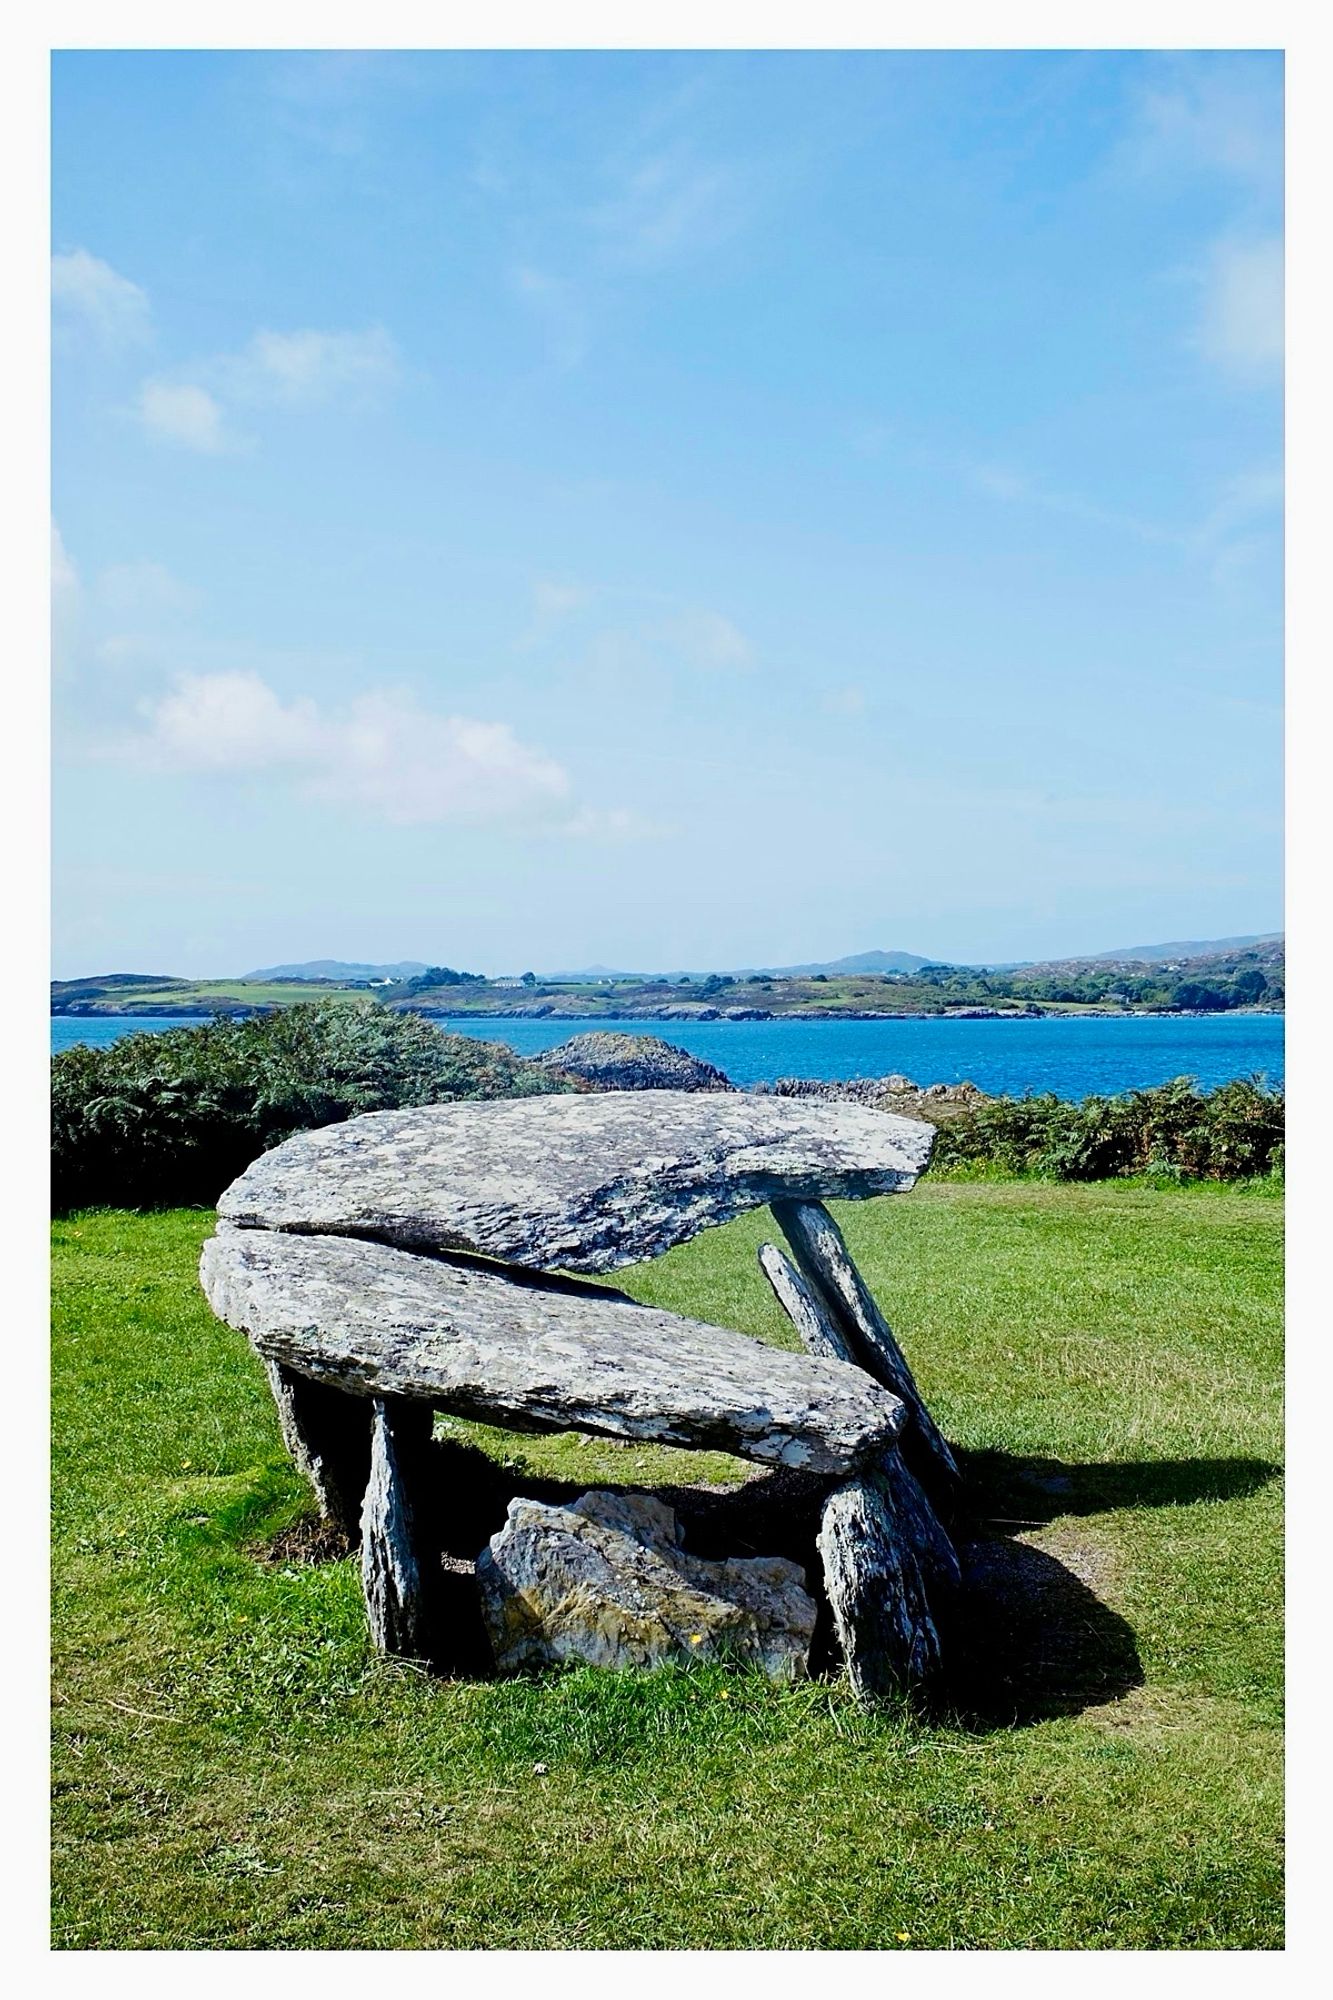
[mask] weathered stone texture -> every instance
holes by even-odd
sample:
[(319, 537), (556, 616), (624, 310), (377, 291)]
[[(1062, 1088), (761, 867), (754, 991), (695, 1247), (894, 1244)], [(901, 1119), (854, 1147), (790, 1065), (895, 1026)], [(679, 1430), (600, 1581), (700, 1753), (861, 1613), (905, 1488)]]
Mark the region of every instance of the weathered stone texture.
[(771, 1200), (811, 1201), (834, 1196), (859, 1197), (904, 1191), (928, 1162), (934, 1128), (850, 1104), (655, 1090), (451, 1104), (375, 1113), (299, 1135), (256, 1160), (227, 1190), (218, 1207), (222, 1219), (247, 1229), (358, 1236), (420, 1250), (469, 1252), (536, 1269), (601, 1272), (651, 1257), (711, 1226)]
[(483, 1611), (497, 1665), (503, 1672), (575, 1661), (615, 1668), (722, 1658), (758, 1667), (777, 1680), (805, 1674), (817, 1610), (799, 1566), (779, 1556), (705, 1560), (685, 1553), (675, 1513), (655, 1497), (594, 1491), (565, 1506), (548, 1506), (522, 1498), (511, 1503), (505, 1527), (493, 1538), (476, 1566)]
[(919, 1472), (951, 1487), (959, 1478), (956, 1460), (927, 1408), (892, 1331), (851, 1258), (836, 1222), (820, 1202), (784, 1201), (774, 1203), (774, 1216), (786, 1235), (802, 1274), (840, 1326), (855, 1360), (908, 1405), (910, 1420), (904, 1443)]
[(592, 1285), (553, 1289), (355, 1239), (223, 1228), (205, 1245), (200, 1269), (204, 1289), (218, 1317), (248, 1334), (262, 1356), (356, 1395), (411, 1397), (464, 1417), (523, 1428), (581, 1428), (595, 1433), (727, 1451), (764, 1462), (832, 1473), (847, 1472), (890, 1444), (905, 1420), (902, 1402), (864, 1373), (843, 1363), (780, 1351), (741, 1333), (625, 1301)]
[(825, 1504), (818, 1540), (828, 1598), (851, 1684), (859, 1699), (870, 1700), (929, 1681), (940, 1665), (939, 1637), (909, 1525), (903, 1519), (890, 1479), (880, 1472), (866, 1474), (835, 1489)]

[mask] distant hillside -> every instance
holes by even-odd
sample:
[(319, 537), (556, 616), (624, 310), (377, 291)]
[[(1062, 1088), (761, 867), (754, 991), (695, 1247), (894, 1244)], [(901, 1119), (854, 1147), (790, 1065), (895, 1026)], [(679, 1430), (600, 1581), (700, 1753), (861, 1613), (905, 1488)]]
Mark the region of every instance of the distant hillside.
[(1065, 963), (1158, 963), (1176, 960), (1196, 960), (1227, 955), (1260, 946), (1277, 945), (1284, 943), (1284, 933), (1280, 932), (1203, 941), (1178, 941), (1155, 945), (1126, 947), (1084, 956)]
[(410, 961), (382, 964), (338, 961), (329, 959), (288, 964), (252, 971), (241, 976), (246, 981), (260, 982), (287, 979), (344, 981), (415, 977), (428, 969), (424, 962)]
[(864, 974), (917, 971), (925, 965), (940, 962), (919, 955), (897, 950), (873, 950), (835, 960), (780, 967), (755, 968), (770, 977), (810, 977), (815, 975)]
[(128, 973), (116, 973), (105, 975), (91, 975), (73, 980), (51, 982), (52, 999), (68, 1000), (101, 993), (109, 989), (132, 988), (140, 990), (172, 989), (183, 983), (180, 979), (169, 975), (151, 975)]
[[(910, 972), (937, 961), (906, 952), (874, 950), (834, 960), (782, 967), (764, 966), (737, 968), (724, 976), (736, 979), (759, 977), (805, 977), (840, 974)], [(639, 981), (662, 980), (677, 982), (683, 979), (702, 979), (711, 975), (698, 969), (688, 972), (682, 969), (652, 973), (628, 972), (601, 965), (595, 965), (575, 971), (552, 972), (542, 975), (546, 980), (556, 982), (593, 982), (601, 980)]]

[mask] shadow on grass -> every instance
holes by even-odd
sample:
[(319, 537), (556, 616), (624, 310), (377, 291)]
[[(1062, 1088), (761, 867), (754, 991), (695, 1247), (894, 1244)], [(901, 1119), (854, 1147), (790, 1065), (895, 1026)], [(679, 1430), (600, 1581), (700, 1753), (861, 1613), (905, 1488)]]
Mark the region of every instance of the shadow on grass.
[(1019, 1457), (999, 1452), (978, 1452), (965, 1455), (963, 1508), (972, 1517), (993, 1526), (1023, 1529), (1040, 1526), (1056, 1518), (1091, 1515), (1111, 1511), (1224, 1502), (1248, 1497), (1280, 1475), (1280, 1466), (1257, 1458), (1189, 1459), (1081, 1464), (1040, 1457)]
[[(1188, 1505), (1244, 1498), (1277, 1477), (1280, 1468), (1258, 1459), (1175, 1460), (1088, 1464), (976, 1452), (964, 1457), (962, 1490), (952, 1529), (964, 1578), (958, 1599), (940, 1611), (941, 1635), (950, 1672), (929, 1698), (928, 1709), (963, 1727), (982, 1730), (1035, 1723), (1110, 1702), (1142, 1684), (1144, 1676), (1132, 1628), (1101, 1596), (1109, 1580), (1109, 1562), (1095, 1540), (1062, 1528), (1058, 1554), (1020, 1538), (1043, 1528), (1121, 1509)], [(435, 1533), (443, 1550), (441, 1628), (449, 1634), (449, 1660), (440, 1665), (453, 1676), (488, 1677), (492, 1670), (471, 1568), (476, 1555), (503, 1525), (509, 1501), (519, 1495), (559, 1505), (590, 1489), (587, 1484), (517, 1474), (468, 1443), (436, 1440)], [(821, 1605), (809, 1664), (814, 1675), (837, 1669), (838, 1653), (827, 1605), (816, 1584), (822, 1569), (815, 1541), (829, 1480), (777, 1469), (722, 1491), (675, 1485), (648, 1488), (678, 1512), (687, 1549), (700, 1557), (782, 1555), (802, 1565)], [(299, 1523), (287, 1536), (309, 1535), (306, 1561), (350, 1552)], [(283, 1553), (298, 1554), (293, 1539)]]

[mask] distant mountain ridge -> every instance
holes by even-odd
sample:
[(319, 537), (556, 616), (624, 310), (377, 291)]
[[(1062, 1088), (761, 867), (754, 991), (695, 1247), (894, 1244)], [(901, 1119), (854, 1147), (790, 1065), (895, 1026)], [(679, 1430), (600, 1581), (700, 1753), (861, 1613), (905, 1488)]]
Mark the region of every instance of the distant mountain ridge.
[(243, 980), (258, 982), (286, 979), (311, 980), (329, 979), (334, 980), (404, 979), (414, 977), (429, 969), (424, 962), (412, 961), (377, 964), (326, 959), (281, 965), (249, 972), (240, 976)]
[[(873, 950), (836, 960), (788, 966), (759, 966), (731, 969), (726, 975), (734, 978), (767, 977), (808, 977), (820, 974), (853, 973), (908, 972), (939, 961), (901, 951)], [(595, 964), (576, 971), (551, 972), (541, 976), (550, 981), (615, 980), (645, 980), (654, 978), (677, 981), (683, 978), (699, 979), (709, 975), (699, 969), (687, 973), (684, 969), (657, 973), (629, 972)]]
[[(908, 976), (927, 968), (1009, 974), (1116, 965), (1156, 965), (1179, 961), (1193, 964), (1251, 950), (1261, 953), (1265, 964), (1283, 952), (1283, 931), (1210, 940), (1185, 940), (1037, 960), (1009, 961), (949, 961), (898, 950), (872, 950), (832, 960), (785, 966), (737, 969), (728, 974), (678, 971), (663, 973), (628, 972), (602, 965), (538, 975), (543, 982), (581, 984), (603, 981), (666, 982), (722, 977), (738, 980), (893, 975)], [(199, 981), (177, 976), (113, 973), (52, 982), (52, 999), (65, 1005), (98, 992), (123, 988), (146, 992), (223, 984), (234, 986), (290, 981), (342, 983), (413, 979), (430, 969), (422, 960), (376, 963), (325, 959), (282, 964), (236, 976), (229, 982)], [(516, 984), (512, 975), (499, 983)]]
[[(1174, 960), (1201, 959), (1284, 942), (1283, 931), (1210, 940), (1180, 941), (1030, 960), (950, 960), (897, 950), (872, 950), (831, 960), (780, 966), (767, 965), (728, 969), (725, 976), (736, 978), (793, 978), (864, 974), (913, 973), (929, 965), (995, 971), (1016, 971), (1047, 965), (1084, 965), (1139, 962), (1150, 964)], [(545, 980), (570, 982), (602, 980), (697, 979), (707, 976), (702, 971), (630, 972), (596, 964), (586, 968), (542, 974)]]
[(821, 974), (866, 974), (916, 971), (929, 964), (943, 962), (899, 950), (873, 950), (835, 960), (777, 967), (754, 968), (764, 977), (809, 977)]
[(1177, 941), (1158, 945), (1126, 947), (1084, 956), (1086, 962), (1100, 963), (1127, 962), (1153, 963), (1178, 959), (1195, 959), (1284, 942), (1284, 931), (1272, 933), (1232, 937), (1205, 941)]

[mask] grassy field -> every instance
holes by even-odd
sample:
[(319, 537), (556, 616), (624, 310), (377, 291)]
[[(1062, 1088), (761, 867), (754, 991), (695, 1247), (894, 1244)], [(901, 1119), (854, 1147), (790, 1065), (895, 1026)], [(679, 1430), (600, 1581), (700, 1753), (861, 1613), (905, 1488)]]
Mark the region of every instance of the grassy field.
[(341, 987), (329, 982), (256, 982), (234, 979), (114, 987), (92, 995), (101, 1014), (150, 1015), (202, 1013), (206, 1016), (231, 1005), (255, 1007), (287, 1006), (310, 1001), (364, 1002), (368, 994), (364, 988)]
[[(969, 1454), (969, 1674), (930, 1712), (858, 1713), (835, 1680), (782, 1688), (713, 1668), (639, 1676), (586, 1672), (501, 1684), (449, 1682), (368, 1658), (354, 1564), (326, 1556), (303, 1522), (309, 1498), (284, 1457), (263, 1378), (244, 1341), (212, 1320), (194, 1280), (207, 1214), (88, 1214), (55, 1225), (55, 1944), (67, 1948), (1278, 1948), (1281, 1943), (1280, 1203), (1257, 1192), (927, 1181), (909, 1197), (839, 1209), (853, 1251), (885, 1304), (942, 1426)], [(768, 1218), (752, 1215), (621, 1278), (636, 1296), (787, 1340), (753, 1259)], [(735, 1461), (452, 1427), (512, 1485), (573, 1478), (581, 1485), (743, 1477)]]

